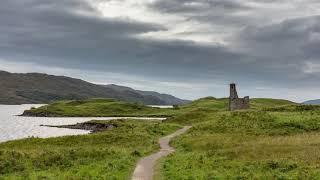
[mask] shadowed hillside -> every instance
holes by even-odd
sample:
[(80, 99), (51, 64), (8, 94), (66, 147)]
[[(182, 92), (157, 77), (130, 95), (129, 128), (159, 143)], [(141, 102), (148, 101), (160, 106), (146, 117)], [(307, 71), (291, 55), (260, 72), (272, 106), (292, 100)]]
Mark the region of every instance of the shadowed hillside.
[(113, 85), (102, 86), (86, 82), (82, 80), (61, 76), (56, 76), (44, 74), (34, 73), (23, 74), (11, 73), (0, 71), (0, 104), (20, 104), (43, 103), (49, 103), (58, 100), (81, 100), (91, 98), (112, 98), (132, 102), (137, 102), (152, 105), (164, 105), (181, 104), (189, 102), (169, 95), (152, 92), (138, 91), (130, 88)]

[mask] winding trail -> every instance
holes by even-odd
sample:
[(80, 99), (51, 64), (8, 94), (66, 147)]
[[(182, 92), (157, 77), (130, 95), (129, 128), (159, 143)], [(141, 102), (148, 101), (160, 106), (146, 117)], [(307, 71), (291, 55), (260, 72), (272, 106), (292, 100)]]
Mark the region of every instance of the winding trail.
[(174, 133), (165, 137), (163, 137), (159, 139), (159, 143), (161, 148), (159, 152), (153, 154), (143, 158), (139, 161), (133, 174), (132, 179), (133, 180), (152, 180), (153, 178), (154, 171), (154, 167), (156, 163), (159, 159), (168, 155), (174, 152), (175, 150), (174, 148), (169, 145), (169, 143), (171, 139), (184, 133), (192, 127), (190, 126), (185, 126), (184, 128), (180, 129)]

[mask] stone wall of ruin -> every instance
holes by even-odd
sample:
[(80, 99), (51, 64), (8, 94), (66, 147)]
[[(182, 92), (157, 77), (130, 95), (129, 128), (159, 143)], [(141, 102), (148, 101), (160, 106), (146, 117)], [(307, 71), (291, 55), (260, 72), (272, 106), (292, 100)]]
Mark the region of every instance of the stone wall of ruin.
[(229, 106), (229, 110), (231, 111), (245, 109), (249, 109), (250, 107), (250, 101), (249, 96), (247, 96), (243, 98), (239, 98), (237, 93), (236, 86), (235, 84), (230, 84), (230, 89)]

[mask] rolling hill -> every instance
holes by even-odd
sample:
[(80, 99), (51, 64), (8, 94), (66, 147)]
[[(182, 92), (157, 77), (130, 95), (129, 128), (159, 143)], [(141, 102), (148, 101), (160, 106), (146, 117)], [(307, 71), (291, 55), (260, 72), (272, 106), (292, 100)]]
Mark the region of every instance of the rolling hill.
[[(23, 116), (30, 116), (67, 117), (169, 117), (183, 115), (183, 119), (188, 119), (205, 117), (208, 114), (215, 112), (224, 112), (228, 111), (228, 98), (223, 98), (205, 97), (186, 104), (167, 109), (149, 107), (140, 104), (132, 103), (111, 99), (94, 99), (67, 101), (58, 101), (42, 107), (36, 108), (24, 111)], [(251, 110), (260, 110), (270, 108), (295, 107), (295, 103), (286, 100), (276, 99), (257, 98), (251, 100)]]
[(27, 73), (23, 74), (17, 73), (11, 73), (3, 71), (0, 71), (0, 104), (28, 104), (49, 103), (58, 100), (81, 100), (91, 98), (111, 98), (124, 101), (142, 103), (148, 105), (162, 105), (183, 104), (190, 101), (180, 99), (170, 95), (157, 93), (158, 92), (140, 91), (126, 87), (114, 85), (102, 85), (94, 84), (78, 79), (62, 76), (58, 76), (36, 73)]

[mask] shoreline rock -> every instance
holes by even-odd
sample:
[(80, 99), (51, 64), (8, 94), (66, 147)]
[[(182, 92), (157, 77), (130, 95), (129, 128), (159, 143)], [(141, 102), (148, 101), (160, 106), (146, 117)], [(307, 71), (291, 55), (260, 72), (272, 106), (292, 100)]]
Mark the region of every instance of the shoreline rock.
[(117, 127), (116, 125), (107, 123), (108, 124), (93, 122), (85, 122), (83, 123), (79, 123), (72, 125), (63, 125), (59, 126), (45, 125), (41, 125), (39, 126), (52, 127), (60, 128), (77, 129), (92, 131), (90, 132), (92, 133), (100, 132), (106, 130), (110, 130)]

